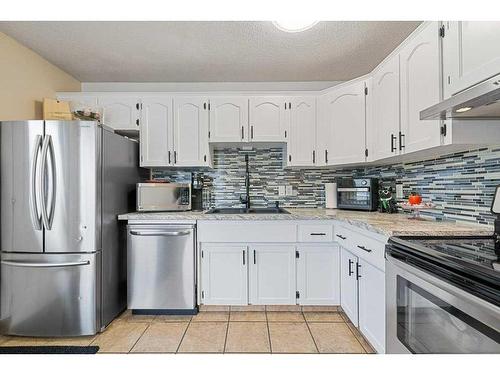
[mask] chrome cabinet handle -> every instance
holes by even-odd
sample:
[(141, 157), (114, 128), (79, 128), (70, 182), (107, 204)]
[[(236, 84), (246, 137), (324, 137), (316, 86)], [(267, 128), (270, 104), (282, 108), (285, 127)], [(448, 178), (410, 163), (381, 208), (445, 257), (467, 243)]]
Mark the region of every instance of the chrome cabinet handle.
[(169, 149), (168, 154), (168, 164), (171, 164), (171, 152)]
[(37, 170), (36, 170), (38, 158), (42, 142), (42, 136), (37, 134), (35, 141), (35, 146), (32, 157), (32, 162), (30, 178), (30, 196), (29, 203), (31, 216), (33, 224), (36, 230), (42, 230), (42, 224), (40, 214), (38, 213), (37, 202), (36, 179), (37, 181)]
[(1, 264), (11, 266), (17, 267), (32, 268), (52, 268), (69, 267), (89, 265), (90, 261), (73, 262), (57, 263), (30, 263), (26, 262), (8, 261), (1, 261)]
[(399, 150), (401, 150), (406, 147), (405, 146), (403, 142), (403, 140), (405, 136), (400, 130), (399, 135)]
[(364, 246), (358, 245), (357, 247), (367, 252), (372, 252), (372, 250), (367, 248)]
[(346, 238), (346, 237), (339, 234), (337, 234), (336, 237), (341, 238), (343, 240), (347, 239)]
[(174, 164), (178, 163), (177, 162), (177, 152), (175, 151), (173, 152), (174, 156)]
[(251, 127), (251, 139), (255, 138), (254, 137), (253, 128), (253, 124)]
[(350, 259), (348, 261), (348, 276), (350, 276), (355, 272), (353, 272), (351, 267), (354, 262)]
[(241, 138), (243, 141), (244, 137), (244, 126), (242, 126), (241, 129)]
[(246, 263), (246, 259), (245, 261), (246, 255), (246, 250), (243, 250), (242, 255), (243, 253), (243, 265), (247, 264)]
[(256, 250), (253, 250), (253, 264), (256, 264)]
[(144, 231), (130, 231), (130, 234), (136, 236), (163, 236), (167, 237), (172, 236), (182, 236), (187, 235), (191, 233), (191, 231), (185, 231), (165, 232)]
[(328, 150), (325, 149), (325, 163), (328, 163)]
[(325, 236), (326, 234), (327, 233), (313, 232), (309, 234), (312, 236)]
[(314, 165), (315, 163), (315, 152), (313, 149), (312, 154), (312, 161)]

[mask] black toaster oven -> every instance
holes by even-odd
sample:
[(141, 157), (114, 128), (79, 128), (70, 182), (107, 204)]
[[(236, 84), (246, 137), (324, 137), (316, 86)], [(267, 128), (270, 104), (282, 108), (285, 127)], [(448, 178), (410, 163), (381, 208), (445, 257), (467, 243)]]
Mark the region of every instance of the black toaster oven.
[(344, 209), (368, 211), (373, 211), (377, 210), (378, 204), (378, 180), (375, 178), (342, 178), (338, 180), (337, 187), (337, 202), (339, 209)]

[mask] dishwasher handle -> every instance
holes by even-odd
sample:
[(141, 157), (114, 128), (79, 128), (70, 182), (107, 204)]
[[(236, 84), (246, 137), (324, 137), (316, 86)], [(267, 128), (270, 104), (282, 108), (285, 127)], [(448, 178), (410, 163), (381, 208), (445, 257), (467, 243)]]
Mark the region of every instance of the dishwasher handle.
[(131, 229), (130, 234), (136, 236), (165, 236), (163, 237), (180, 236), (189, 235), (191, 232), (191, 230), (181, 231), (136, 231), (132, 230)]

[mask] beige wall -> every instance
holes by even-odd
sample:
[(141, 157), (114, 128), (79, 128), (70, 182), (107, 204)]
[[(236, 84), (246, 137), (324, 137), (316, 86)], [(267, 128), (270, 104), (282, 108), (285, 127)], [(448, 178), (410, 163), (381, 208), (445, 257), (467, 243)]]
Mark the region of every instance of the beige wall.
[(56, 91), (80, 91), (81, 83), (37, 54), (19, 43), (5, 34), (0, 33), (0, 120), (11, 120), (42, 119), (42, 101), (44, 97), (55, 98)]

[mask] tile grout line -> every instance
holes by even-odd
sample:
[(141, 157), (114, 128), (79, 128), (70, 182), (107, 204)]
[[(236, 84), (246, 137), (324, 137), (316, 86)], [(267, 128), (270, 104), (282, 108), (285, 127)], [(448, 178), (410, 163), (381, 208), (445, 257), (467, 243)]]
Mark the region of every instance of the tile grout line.
[(192, 321), (192, 316), (190, 320), (189, 320), (187, 325), (181, 338), (181, 339), (178, 344), (175, 352), (174, 353), (174, 354), (178, 354), (178, 352), (188, 330), (190, 326)]
[(303, 312), (302, 313), (303, 317), (305, 321), (307, 327), (316, 349), (319, 354), (320, 354), (320, 352), (317, 344), (313, 334), (309, 326), (309, 323), (306, 318)]
[(131, 353), (131, 352), (138, 342), (142, 337), (146, 331), (150, 328), (151, 324), (154, 319), (151, 322), (147, 323), (147, 325), (143, 332), (141, 334), (138, 338), (134, 343), (130, 349), (127, 353), (127, 354)]
[(230, 316), (231, 312), (229, 310), (228, 315), (228, 319), (226, 323), (227, 324), (226, 329), (226, 331), (224, 345), (222, 353), (225, 354), (226, 352), (226, 348), (228, 332), (229, 328)]
[(267, 316), (267, 306), (266, 306), (264, 311), (266, 319), (266, 323), (268, 335), (268, 339), (269, 343), (270, 354), (273, 354), (271, 338), (270, 330), (269, 326), (269, 322)]

